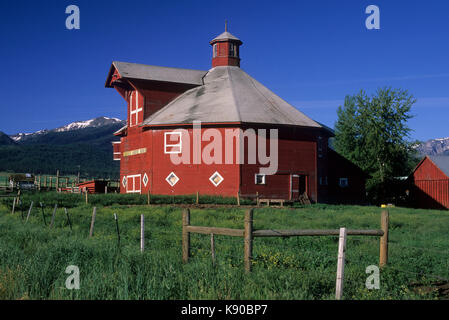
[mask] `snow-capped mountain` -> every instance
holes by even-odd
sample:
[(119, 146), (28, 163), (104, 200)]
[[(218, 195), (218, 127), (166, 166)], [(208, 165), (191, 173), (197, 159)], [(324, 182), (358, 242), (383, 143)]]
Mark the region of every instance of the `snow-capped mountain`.
[(10, 135), (10, 138), (14, 141), (18, 143), (24, 142), (28, 140), (39, 138), (39, 136), (46, 135), (50, 133), (60, 133), (89, 128), (96, 128), (103, 127), (111, 125), (125, 125), (126, 121), (115, 118), (103, 117), (99, 117), (97, 118), (84, 121), (80, 121), (74, 122), (58, 128), (50, 130), (46, 129), (41, 130), (31, 133), (18, 133), (14, 135)]
[(445, 138), (441, 138), (429, 140), (423, 143), (418, 145), (416, 148), (421, 155), (449, 155), (449, 137)]
[(54, 132), (62, 132), (81, 129), (89, 127), (98, 127), (111, 124), (119, 123), (123, 123), (125, 122), (117, 118), (100, 117), (98, 118), (97, 118), (85, 121), (74, 122), (62, 127), (55, 129), (54, 128)]

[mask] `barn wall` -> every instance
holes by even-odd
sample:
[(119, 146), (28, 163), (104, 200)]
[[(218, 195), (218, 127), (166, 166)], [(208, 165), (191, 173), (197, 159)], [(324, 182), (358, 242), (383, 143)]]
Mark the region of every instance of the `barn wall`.
[[(239, 166), (237, 163), (233, 164), (225, 164), (223, 159), (222, 164), (194, 164), (192, 156), (193, 154), (193, 142), (190, 146), (191, 159), (190, 164), (173, 164), (170, 158), (170, 154), (164, 154), (164, 133), (171, 132), (175, 129), (154, 129), (146, 130), (140, 133), (136, 130), (134, 133), (131, 127), (128, 136), (122, 139), (122, 152), (146, 148), (146, 152), (141, 154), (134, 155), (126, 157), (122, 154), (120, 178), (122, 182), (123, 176), (129, 176), (140, 175), (143, 179), (145, 172), (150, 180), (146, 186), (142, 183), (139, 193), (146, 193), (150, 190), (154, 194), (175, 195), (190, 194), (194, 194), (198, 191), (201, 194), (229, 196), (235, 197), (238, 191), (239, 181)], [(216, 171), (225, 179), (216, 187), (211, 183), (209, 179)], [(170, 186), (165, 178), (172, 172), (180, 179), (174, 186)], [(224, 145), (224, 140), (225, 136), (223, 128), (219, 128), (222, 138), (222, 145)], [(202, 151), (210, 143), (208, 142), (202, 142)], [(187, 150), (187, 144), (183, 140), (183, 153)], [(125, 187), (121, 184), (121, 193), (126, 193)], [(192, 138), (192, 129), (186, 129)]]
[[(292, 128), (284, 127), (279, 130), (278, 150), (279, 154), (278, 171), (275, 175), (266, 176), (266, 185), (255, 185), (255, 174), (259, 173), (260, 163), (254, 165), (246, 164), (242, 165), (241, 176), (241, 194), (254, 195), (257, 191), (259, 196), (265, 198), (273, 198), (290, 199), (290, 174), (307, 175), (307, 188), (309, 198), (313, 201), (318, 201), (317, 189), (316, 150), (316, 139), (318, 133), (312, 130), (306, 130), (298, 128)], [(256, 129), (266, 128), (269, 131), (269, 127), (257, 127)], [(270, 143), (267, 140), (267, 151)]]
[(415, 206), (421, 208), (444, 209), (449, 209), (449, 179), (429, 158), (425, 158), (415, 170), (412, 176), (412, 184), (411, 197)]
[[(365, 184), (367, 175), (357, 166), (333, 150), (329, 150), (328, 155), (329, 166), (328, 167), (328, 197), (324, 202), (340, 204), (346, 203), (349, 204), (363, 204), (366, 200), (366, 193)], [(341, 187), (339, 183), (341, 178), (348, 178), (348, 187)]]
[(182, 84), (174, 83), (167, 83), (152, 81), (130, 80), (129, 82), (138, 90), (142, 98), (141, 102), (144, 108), (142, 120), (148, 117), (159, 110), (180, 95), (191, 88), (195, 87), (195, 85)]

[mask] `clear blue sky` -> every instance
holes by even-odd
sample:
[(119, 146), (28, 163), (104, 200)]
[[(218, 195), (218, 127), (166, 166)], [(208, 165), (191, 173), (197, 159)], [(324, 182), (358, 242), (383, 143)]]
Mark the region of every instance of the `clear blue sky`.
[[(224, 30), (224, 20), (229, 19), (229, 31), (245, 42), (241, 49), (241, 68), (286, 100), (314, 119), (332, 127), (336, 119), (336, 110), (347, 94), (354, 94), (363, 89), (370, 93), (383, 86), (408, 89), (418, 100), (412, 111), (416, 116), (409, 124), (414, 131), (411, 138), (423, 140), (449, 136), (449, 0), (387, 0), (245, 1), (206, 1), (70, 0), (32, 0), (0, 1), (0, 130), (10, 134), (54, 128), (75, 121), (101, 116), (125, 118), (125, 102), (115, 90), (103, 88), (111, 62), (117, 60), (155, 65), (208, 70), (211, 66), (211, 48), (208, 42)], [(81, 30), (67, 30), (65, 8), (71, 4), (79, 5), (81, 15)], [(365, 26), (365, 9), (370, 3), (380, 7), (380, 30), (367, 30)]]

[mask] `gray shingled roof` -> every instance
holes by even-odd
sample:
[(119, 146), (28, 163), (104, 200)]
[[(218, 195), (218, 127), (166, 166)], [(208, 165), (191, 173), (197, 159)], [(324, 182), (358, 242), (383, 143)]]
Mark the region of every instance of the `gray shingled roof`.
[(123, 78), (136, 79), (159, 81), (168, 82), (198, 85), (203, 85), (202, 78), (208, 72), (206, 71), (165, 67), (154, 66), (132, 63), (114, 61), (112, 64), (118, 71)]
[(440, 169), (449, 177), (449, 156), (437, 155), (435, 156), (429, 156), (429, 157), (434, 164)]
[(242, 41), (230, 33), (226, 31), (224, 32), (212, 40), (211, 41), (210, 43), (212, 43), (216, 41), (230, 40), (234, 40), (240, 42)]
[(226, 66), (220, 66), (210, 70), (203, 79), (204, 85), (188, 90), (160, 110), (145, 119), (142, 125), (183, 124), (190, 124), (194, 121), (200, 121), (204, 123), (215, 123), (232, 122), (278, 124), (322, 128), (322, 126), (299, 111), (250, 76), (238, 67)]

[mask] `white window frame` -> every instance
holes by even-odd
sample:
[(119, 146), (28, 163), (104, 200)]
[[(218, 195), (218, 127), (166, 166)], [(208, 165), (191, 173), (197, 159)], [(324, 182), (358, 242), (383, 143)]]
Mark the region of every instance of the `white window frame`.
[[(164, 153), (167, 154), (178, 154), (182, 153), (182, 132), (178, 132), (174, 131), (175, 132), (165, 132), (164, 135)], [(170, 140), (166, 140), (169, 135), (178, 135), (179, 137), (179, 143), (175, 144), (169, 144)], [(166, 149), (170, 147), (171, 148), (179, 148), (178, 151), (169, 151)]]
[[(141, 193), (142, 183), (142, 175), (140, 174), (136, 174), (138, 175), (130, 175), (126, 176), (127, 180), (126, 193)], [(136, 190), (136, 177), (139, 177), (140, 181), (140, 189), (138, 190)], [(129, 188), (129, 184), (130, 180), (128, 179), (133, 178), (133, 188), (131, 191)]]
[[(266, 176), (267, 175), (263, 174), (256, 173), (255, 176), (255, 184), (258, 185), (265, 185), (266, 183)], [(258, 176), (262, 176), (262, 182), (260, 183), (257, 182), (257, 178)]]
[[(113, 160), (116, 161), (120, 161), (121, 159), (121, 152), (113, 152), (114, 157), (115, 155), (119, 155), (119, 158), (117, 159), (116, 160), (113, 156)], [(116, 141), (112, 142), (113, 146), (115, 144), (121, 144), (121, 141)]]
[[(141, 106), (139, 109), (138, 97), (139, 99), (139, 94), (137, 90), (136, 90), (132, 92), (130, 98), (130, 127), (132, 127), (138, 125), (138, 120), (139, 114), (143, 109)], [(135, 93), (135, 100), (134, 107), (135, 107), (133, 110), (133, 95)], [(133, 116), (135, 116), (135, 122), (133, 125)]]
[[(339, 178), (339, 185), (341, 188), (345, 188), (349, 186), (349, 179), (347, 178)], [(342, 184), (343, 181), (347, 182), (344, 184)]]

